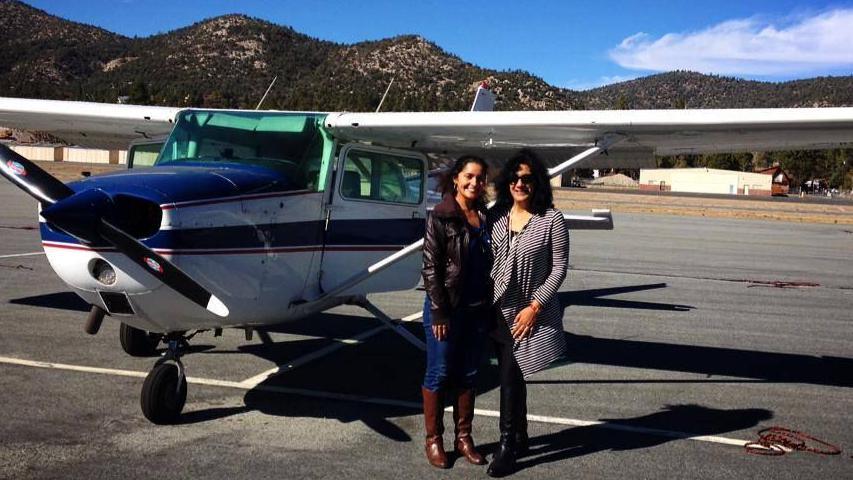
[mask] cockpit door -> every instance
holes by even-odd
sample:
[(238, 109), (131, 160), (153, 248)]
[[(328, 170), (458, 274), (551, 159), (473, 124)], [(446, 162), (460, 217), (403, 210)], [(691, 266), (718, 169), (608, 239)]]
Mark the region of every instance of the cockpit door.
[[(424, 234), (426, 194), (425, 188), (426, 170), (426, 159), (421, 153), (352, 144), (342, 147), (337, 161), (334, 188), (328, 209), (321, 267), (320, 285), (323, 291), (329, 291), (357, 272), (421, 238)], [(419, 280), (422, 261), (421, 255), (413, 255), (353, 288), (347, 294), (361, 294), (379, 291), (414, 289)]]

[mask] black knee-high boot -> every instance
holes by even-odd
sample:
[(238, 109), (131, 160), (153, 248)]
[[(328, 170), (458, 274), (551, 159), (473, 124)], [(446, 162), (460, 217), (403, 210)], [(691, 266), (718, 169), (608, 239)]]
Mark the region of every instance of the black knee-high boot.
[(517, 396), (515, 402), (515, 406), (517, 410), (517, 426), (515, 430), (516, 450), (516, 456), (519, 458), (527, 454), (529, 443), (527, 415), (527, 398), (526, 385), (523, 379), (518, 383)]
[(521, 402), (526, 402), (526, 390), (522, 374), (512, 355), (510, 348), (506, 348), (499, 357), (499, 367), (501, 376), (500, 395), (500, 411), (499, 428), (501, 433), (499, 446), (487, 470), (487, 474), (492, 477), (502, 477), (513, 473), (516, 469), (517, 447), (516, 443), (517, 437), (522, 421), (519, 416), (522, 410)]
[(506, 384), (502, 383), (500, 389), (500, 418), (499, 422), (500, 434), (500, 441), (499, 446), (487, 470), (487, 474), (492, 477), (502, 477), (513, 473), (516, 468), (516, 438), (517, 408), (515, 402), (517, 395), (517, 385), (513, 382)]

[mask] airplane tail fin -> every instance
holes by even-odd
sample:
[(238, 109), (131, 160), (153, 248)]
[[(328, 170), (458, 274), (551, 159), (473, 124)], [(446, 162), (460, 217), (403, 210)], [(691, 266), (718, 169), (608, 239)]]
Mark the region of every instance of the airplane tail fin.
[(472, 103), (471, 111), (494, 111), (495, 99), (494, 93), (490, 89), (488, 83), (484, 82), (481, 83), (476, 92), (473, 104)]

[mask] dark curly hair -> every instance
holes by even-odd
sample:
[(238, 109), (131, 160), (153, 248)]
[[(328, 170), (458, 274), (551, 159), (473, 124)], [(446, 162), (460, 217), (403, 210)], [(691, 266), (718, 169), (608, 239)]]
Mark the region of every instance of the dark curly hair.
[(533, 178), (530, 208), (534, 214), (543, 214), (549, 208), (553, 208), (553, 195), (549, 177), (546, 167), (533, 150), (525, 148), (521, 150), (507, 161), (501, 172), (495, 180), (496, 200), (496, 207), (510, 208), (514, 202), (510, 192), (509, 183), (510, 179), (523, 163), (530, 168)]
[[(488, 165), (485, 160), (480, 157), (473, 155), (463, 155), (457, 159), (453, 166), (447, 171), (443, 173), (440, 180), (439, 189), (442, 195), (455, 194), (455, 187), (453, 181), (456, 176), (464, 169), (467, 164), (471, 163), (475, 163), (481, 166), (484, 174), (488, 175)], [(482, 197), (478, 202), (478, 207), (485, 207), (485, 202)]]

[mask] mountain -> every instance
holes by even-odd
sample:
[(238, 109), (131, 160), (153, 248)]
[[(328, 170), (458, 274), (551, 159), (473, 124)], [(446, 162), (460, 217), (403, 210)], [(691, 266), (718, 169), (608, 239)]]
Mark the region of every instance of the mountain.
[(643, 77), (639, 79), (606, 86), (585, 92), (584, 101), (588, 109), (628, 108), (645, 109), (688, 108), (753, 108), (853, 106), (853, 76), (837, 77), (825, 77), (776, 83), (754, 81), (682, 71), (677, 71)]
[(99, 70), (104, 62), (118, 55), (132, 44), (129, 39), (99, 28), (67, 21), (15, 1), (0, 0), (0, 85), (0, 92), (6, 96), (29, 96), (47, 98), (61, 98), (55, 88), (88, 78)]
[(497, 95), (497, 110), (537, 110), (641, 108), (713, 108), (853, 105), (853, 77), (830, 77), (779, 83), (758, 82), (686, 72), (670, 72), (581, 92), (551, 86), (538, 77), (522, 71), (494, 71), (471, 64), (416, 35), (344, 45), (309, 37), (292, 29), (242, 15), (229, 15), (208, 19), (174, 31), (143, 38), (129, 38), (95, 27), (64, 20), (15, 0), (0, 0), (0, 96), (73, 99), (115, 103), (121, 96), (131, 103), (189, 106), (254, 108), (273, 78), (278, 77), (264, 107), (295, 110), (374, 110), (392, 78), (394, 82), (382, 110), (467, 110), (477, 86), (486, 80)]

